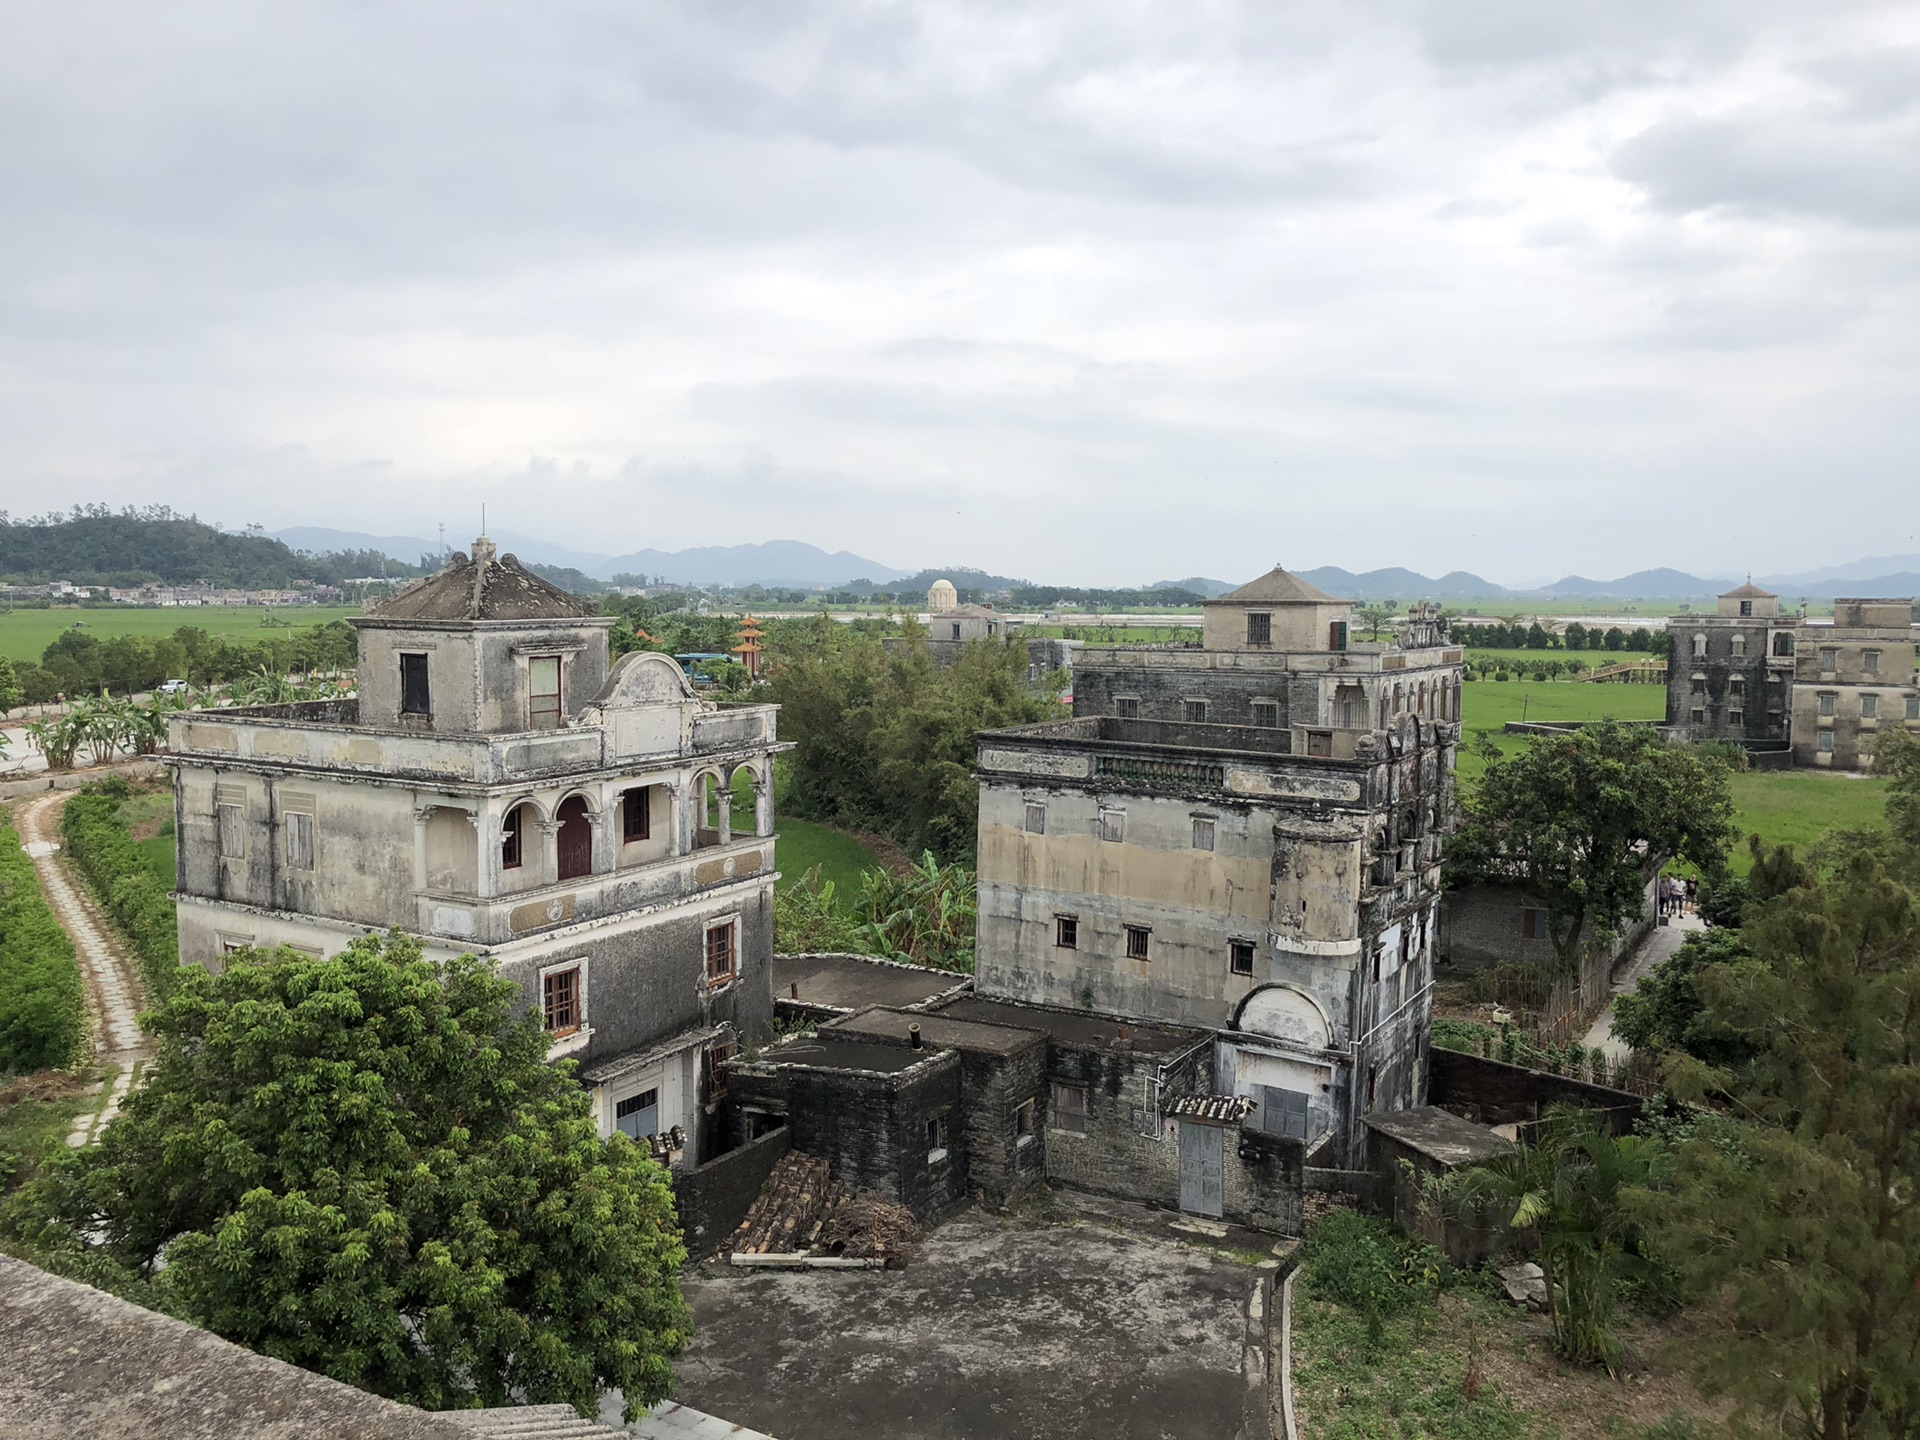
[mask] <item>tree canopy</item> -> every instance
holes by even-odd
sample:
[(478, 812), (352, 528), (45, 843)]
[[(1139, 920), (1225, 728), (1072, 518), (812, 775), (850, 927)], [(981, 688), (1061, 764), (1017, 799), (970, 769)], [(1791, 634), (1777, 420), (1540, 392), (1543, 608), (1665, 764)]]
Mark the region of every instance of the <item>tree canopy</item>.
[(12, 1223), (41, 1247), (94, 1248), (153, 1280), (187, 1316), (242, 1345), (375, 1392), (429, 1408), (565, 1401), (591, 1415), (607, 1387), (622, 1388), (631, 1414), (666, 1395), (691, 1323), (677, 1280), (685, 1256), (664, 1171), (623, 1134), (602, 1140), (569, 1067), (546, 1064), (547, 1037), (532, 1017), (513, 1018), (517, 988), (473, 956), (437, 965), (400, 935), (364, 938), (324, 962), (290, 951), (236, 954), (219, 976), (191, 969), (152, 1021), (160, 1056), (97, 1146), (66, 1158), (12, 1201)]
[(1485, 773), (1463, 794), (1463, 827), (1450, 848), (1454, 881), (1493, 880), (1518, 884), (1547, 909), (1549, 934), (1562, 967), (1572, 967), (1597, 931), (1616, 929), (1642, 909), (1649, 862), (1672, 858), (1718, 874), (1735, 835), (1730, 778), (1723, 762), (1692, 747), (1668, 744), (1652, 729), (1607, 720), (1565, 733), (1536, 737), (1514, 756), (1503, 756), (1489, 744)]

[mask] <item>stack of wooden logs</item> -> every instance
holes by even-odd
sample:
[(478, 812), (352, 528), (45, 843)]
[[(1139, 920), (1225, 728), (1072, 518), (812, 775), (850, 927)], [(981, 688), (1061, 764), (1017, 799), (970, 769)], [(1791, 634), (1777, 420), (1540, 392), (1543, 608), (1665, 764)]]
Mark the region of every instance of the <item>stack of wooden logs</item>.
[(815, 1254), (896, 1262), (904, 1260), (917, 1231), (911, 1212), (876, 1195), (856, 1195), (830, 1177), (827, 1162), (799, 1151), (782, 1157), (726, 1248), (730, 1255), (782, 1255)]

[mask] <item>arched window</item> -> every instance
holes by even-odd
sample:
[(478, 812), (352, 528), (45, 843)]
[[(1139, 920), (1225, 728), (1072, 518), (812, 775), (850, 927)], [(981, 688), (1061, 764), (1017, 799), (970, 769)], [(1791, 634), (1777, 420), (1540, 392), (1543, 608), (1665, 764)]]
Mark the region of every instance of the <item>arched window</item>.
[(1704, 658), (1707, 654), (1707, 636), (1703, 633), (1696, 633), (1693, 638), (1692, 647), (1693, 658)]
[(1746, 650), (1747, 638), (1744, 633), (1736, 632), (1731, 637), (1731, 652), (1734, 657), (1741, 658), (1745, 656)]

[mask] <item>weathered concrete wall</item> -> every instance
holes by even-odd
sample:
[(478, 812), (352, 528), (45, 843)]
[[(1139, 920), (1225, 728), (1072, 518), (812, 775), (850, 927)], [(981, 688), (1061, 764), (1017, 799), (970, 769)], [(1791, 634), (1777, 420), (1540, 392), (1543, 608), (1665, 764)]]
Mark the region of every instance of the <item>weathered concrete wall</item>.
[(701, 1259), (712, 1253), (740, 1225), (778, 1161), (792, 1149), (790, 1130), (782, 1128), (762, 1136), (693, 1169), (675, 1171), (672, 1178), (677, 1211), (690, 1258)]
[[(1438, 948), (1450, 975), (1468, 974), (1501, 963), (1553, 966), (1557, 959), (1546, 924), (1544, 907), (1514, 886), (1482, 884), (1445, 892), (1441, 899)], [(1656, 873), (1645, 881), (1640, 912), (1598, 951), (1608, 967), (1639, 942), (1658, 919), (1655, 901)], [(1528, 910), (1536, 911), (1533, 937), (1526, 936)]]
[(1854, 770), (1870, 768), (1874, 742), (1880, 729), (1903, 725), (1920, 734), (1920, 628), (1911, 624), (1912, 601), (1890, 602), (1838, 601), (1834, 625), (1803, 625), (1798, 629), (1795, 677), (1792, 695), (1794, 760), (1800, 766)]
[[(1775, 742), (1788, 738), (1789, 696), (1794, 663), (1791, 652), (1793, 621), (1782, 617), (1675, 616), (1669, 624), (1667, 723), (1694, 741)], [(1777, 634), (1789, 637), (1787, 655), (1772, 654)], [(1704, 654), (1698, 654), (1696, 640), (1704, 640)]]
[[(1048, 1080), (1084, 1089), (1086, 1096), (1085, 1131), (1077, 1133), (1060, 1127), (1049, 1103), (1044, 1138), (1045, 1172), (1050, 1180), (1087, 1190), (1177, 1208), (1179, 1199), (1177, 1124), (1160, 1114), (1159, 1064), (1165, 1057), (1065, 1045), (1056, 1040), (1049, 1045)], [(1189, 1085), (1194, 1094), (1211, 1090), (1211, 1064), (1203, 1058)]]
[(1370, 1172), (1375, 1184), (1365, 1199), (1399, 1225), (1438, 1247), (1459, 1267), (1472, 1267), (1504, 1253), (1512, 1245), (1512, 1233), (1500, 1219), (1496, 1206), (1484, 1205), (1464, 1210), (1457, 1206), (1440, 1207), (1429, 1198), (1425, 1188), (1444, 1179), (1450, 1169), (1393, 1136), (1375, 1132), (1369, 1139)]
[[(363, 618), (359, 624), (358, 690), (364, 723), (374, 726), (471, 733), (511, 733), (529, 730), (529, 656), (558, 655), (561, 661), (563, 715), (574, 720), (605, 684), (609, 665), (606, 635), (613, 622), (610, 616), (557, 621), (393, 624)], [(432, 713), (425, 717), (401, 715), (401, 653), (426, 654)]]

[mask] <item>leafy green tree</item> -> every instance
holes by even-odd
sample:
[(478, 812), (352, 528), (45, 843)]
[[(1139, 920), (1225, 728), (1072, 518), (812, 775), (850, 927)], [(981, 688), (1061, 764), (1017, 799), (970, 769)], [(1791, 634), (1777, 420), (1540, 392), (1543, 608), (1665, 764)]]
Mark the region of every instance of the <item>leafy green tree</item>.
[(1698, 973), (1705, 966), (1747, 963), (1752, 960), (1738, 930), (1715, 928), (1688, 935), (1676, 951), (1640, 979), (1635, 990), (1615, 997), (1612, 1032), (1636, 1050), (1655, 1055), (1680, 1052), (1715, 1066), (1743, 1063), (1753, 1053), (1743, 1038), (1712, 1023), (1698, 989)]
[(0, 656), (0, 715), (8, 712), (20, 705), (25, 697), (24, 687), (17, 675), (11, 660), (4, 656)]
[(1695, 1286), (1719, 1299), (1730, 1318), (1703, 1356), (1704, 1379), (1755, 1415), (1784, 1418), (1792, 1432), (1822, 1440), (1872, 1440), (1920, 1433), (1920, 920), (1912, 893), (1892, 880), (1870, 855), (1858, 855), (1845, 874), (1807, 882), (1750, 909), (1743, 933), (1755, 963), (1702, 968), (1695, 977), (1710, 1023), (1743, 1039), (1753, 1058), (1732, 1069), (1681, 1059), (1668, 1064), (1668, 1081), (1683, 1098), (1727, 1097), (1746, 1123), (1736, 1148), (1693, 1141), (1678, 1150), (1675, 1188), (1644, 1206), (1658, 1243)]
[(1381, 632), (1387, 625), (1398, 609), (1398, 601), (1389, 599), (1385, 601), (1364, 603), (1355, 608), (1355, 612), (1361, 621), (1368, 626), (1370, 640), (1378, 640)]
[(413, 939), (365, 937), (325, 962), (291, 952), (238, 954), (220, 976), (193, 969), (151, 1021), (160, 1057), (101, 1141), (22, 1191), (14, 1213), (47, 1220), (30, 1240), (67, 1247), (96, 1239), (114, 1259), (156, 1281), (205, 1327), (266, 1354), (427, 1409), (514, 1401), (570, 1403), (590, 1415), (607, 1387), (623, 1388), (629, 1415), (666, 1395), (691, 1322), (677, 1282), (684, 1253), (664, 1172), (624, 1135), (600, 1139), (585, 1095), (564, 1068), (546, 1064), (547, 1038), (534, 1017), (513, 1018), (518, 988), (471, 955), (442, 965), (425, 960)]
[(1549, 1111), (1534, 1140), (1449, 1177), (1448, 1197), (1467, 1205), (1511, 1205), (1508, 1223), (1516, 1230), (1533, 1232), (1546, 1285), (1555, 1348), (1570, 1360), (1615, 1368), (1618, 1361), (1617, 1302), (1620, 1283), (1647, 1271), (1639, 1225), (1630, 1201), (1631, 1192), (1660, 1184), (1666, 1157), (1659, 1143), (1642, 1136), (1615, 1137), (1606, 1113), (1568, 1106)]
[(1643, 907), (1647, 857), (1671, 857), (1717, 875), (1734, 835), (1731, 787), (1725, 766), (1689, 747), (1669, 745), (1653, 730), (1606, 720), (1566, 734), (1537, 737), (1509, 758), (1482, 737), (1487, 769), (1463, 800), (1464, 825), (1452, 848), (1453, 879), (1516, 882), (1548, 910), (1548, 934), (1562, 967), (1571, 970), (1596, 932), (1616, 929)]
[(1570, 650), (1580, 650), (1586, 648), (1588, 631), (1586, 626), (1577, 620), (1568, 624), (1563, 636), (1566, 648)]

